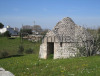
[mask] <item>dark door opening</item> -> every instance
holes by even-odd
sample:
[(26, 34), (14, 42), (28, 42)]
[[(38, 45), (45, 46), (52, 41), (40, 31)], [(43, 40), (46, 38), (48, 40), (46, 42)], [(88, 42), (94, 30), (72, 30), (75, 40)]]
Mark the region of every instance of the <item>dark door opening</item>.
[(54, 50), (54, 43), (52, 42), (48, 42), (47, 45), (47, 58), (50, 58), (48, 57), (53, 58)]

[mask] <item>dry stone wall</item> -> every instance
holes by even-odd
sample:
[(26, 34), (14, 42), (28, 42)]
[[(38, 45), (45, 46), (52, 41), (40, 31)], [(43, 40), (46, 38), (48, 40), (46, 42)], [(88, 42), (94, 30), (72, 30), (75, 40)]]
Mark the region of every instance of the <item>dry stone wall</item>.
[(47, 43), (53, 42), (54, 44), (54, 59), (61, 58), (65, 58), (74, 57), (78, 54), (79, 50), (78, 50), (76, 45), (78, 44), (79, 45), (83, 46), (83, 42), (86, 42), (87, 40), (91, 40), (92, 37), (91, 36), (86, 30), (86, 29), (80, 26), (76, 25), (72, 19), (68, 17), (67, 17), (63, 19), (57, 23), (53, 30), (49, 31), (46, 35), (43, 40), (43, 42), (40, 47), (39, 57), (42, 58), (46, 59), (48, 56), (48, 52), (47, 45), (48, 47)]

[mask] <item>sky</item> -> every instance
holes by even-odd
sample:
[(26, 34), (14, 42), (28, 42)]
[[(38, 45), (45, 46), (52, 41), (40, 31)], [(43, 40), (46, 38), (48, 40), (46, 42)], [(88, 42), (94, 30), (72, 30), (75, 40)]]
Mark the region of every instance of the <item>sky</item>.
[(35, 21), (36, 26), (37, 25), (39, 25), (43, 28), (53, 29), (53, 28), (57, 23), (57, 22), (61, 20), (65, 17), (69, 17), (73, 19), (73, 20), (77, 25), (93, 28), (99, 27), (100, 25), (100, 0), (0, 0), (0, 22), (4, 24), (5, 26), (10, 25), (12, 27), (16, 27), (21, 28), (23, 24), (24, 25), (29, 25), (33, 26)]

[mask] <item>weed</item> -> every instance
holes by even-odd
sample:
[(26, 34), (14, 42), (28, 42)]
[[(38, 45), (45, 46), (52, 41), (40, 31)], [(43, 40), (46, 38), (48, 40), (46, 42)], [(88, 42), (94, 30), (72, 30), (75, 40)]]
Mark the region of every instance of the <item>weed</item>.
[(33, 49), (30, 48), (25, 51), (26, 54), (30, 54), (34, 53)]

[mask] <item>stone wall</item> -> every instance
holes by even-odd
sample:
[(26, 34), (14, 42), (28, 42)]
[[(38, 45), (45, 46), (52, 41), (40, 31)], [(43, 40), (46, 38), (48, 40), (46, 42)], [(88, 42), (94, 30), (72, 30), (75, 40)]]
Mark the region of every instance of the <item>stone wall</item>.
[(40, 45), (39, 58), (47, 59), (47, 43), (44, 43)]
[(54, 50), (54, 59), (60, 58), (58, 59), (64, 58), (75, 57), (77, 55), (78, 51), (78, 50), (74, 45), (74, 43), (62, 43), (62, 47), (61, 48), (60, 43), (55, 43), (54, 46), (55, 47)]

